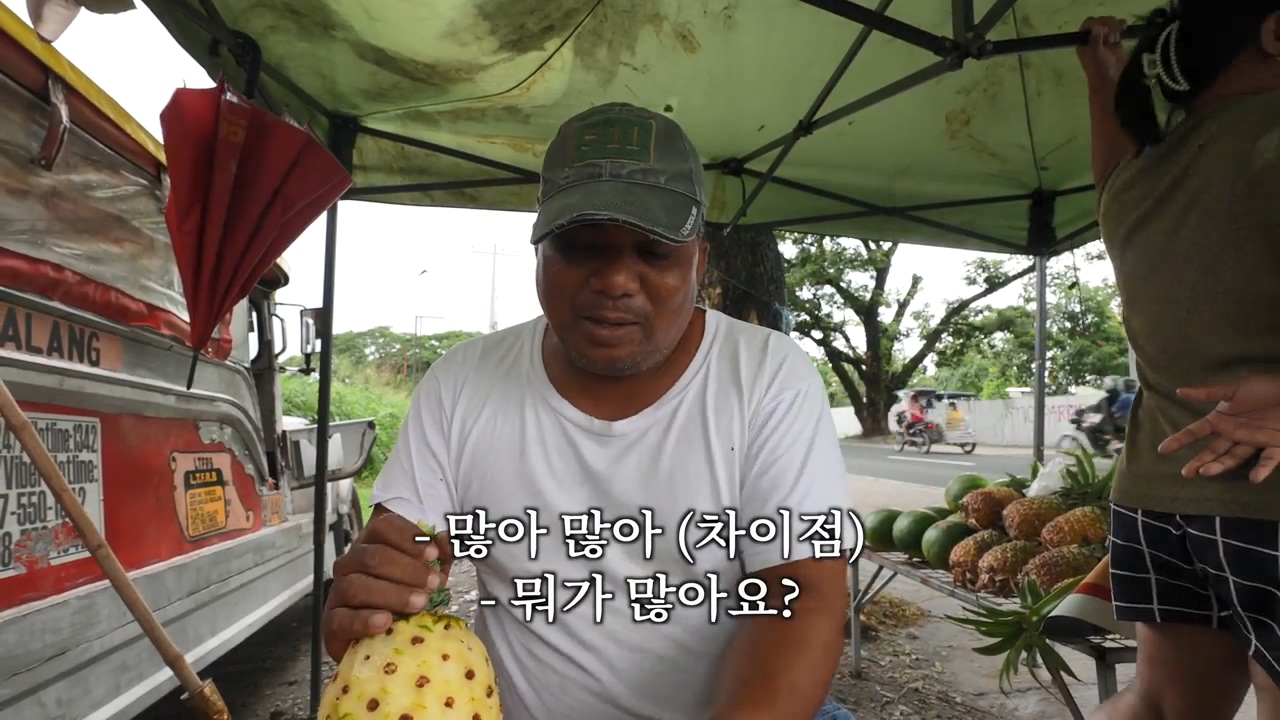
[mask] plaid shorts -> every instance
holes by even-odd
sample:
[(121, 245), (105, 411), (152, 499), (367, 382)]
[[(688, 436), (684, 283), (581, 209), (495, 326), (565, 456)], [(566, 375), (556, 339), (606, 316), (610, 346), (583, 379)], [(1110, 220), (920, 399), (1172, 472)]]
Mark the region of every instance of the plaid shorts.
[(1113, 603), (1117, 620), (1141, 623), (1169, 622), (1207, 626), (1229, 630), (1241, 639), (1254, 659), (1280, 686), (1280, 522), (1228, 517), (1170, 514), (1113, 505), (1111, 511), (1110, 564)]

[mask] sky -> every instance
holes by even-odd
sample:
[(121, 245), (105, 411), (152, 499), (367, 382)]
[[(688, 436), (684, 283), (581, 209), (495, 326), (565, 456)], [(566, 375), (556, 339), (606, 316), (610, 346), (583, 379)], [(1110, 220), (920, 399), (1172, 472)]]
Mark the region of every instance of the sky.
[[(349, 201), (340, 203), (334, 330), (340, 332), (384, 325), (404, 332), (483, 331), (489, 329), (491, 304), (498, 328), (509, 327), (540, 315), (534, 284), (534, 254), (529, 242), (533, 214), (475, 210), (416, 208)], [(177, 45), (144, 5), (119, 15), (97, 15), (84, 11), (54, 45), (159, 139), (159, 115), (177, 87), (212, 87), (210, 77)], [(963, 281), (962, 264), (980, 253), (905, 245), (897, 252), (891, 289), (905, 290), (913, 272), (924, 276), (923, 291), (917, 304), (942, 305), (946, 300), (970, 294)], [(291, 284), (276, 295), (280, 302), (309, 306), (321, 305), (324, 256), (324, 217), (319, 218), (283, 255), (291, 270)], [(1017, 301), (1017, 285), (987, 299), (996, 306)], [(1111, 274), (1109, 266), (1082, 267), (1082, 280)], [(291, 327), (291, 342), (297, 337), (296, 308), (285, 307), (281, 312)], [(23, 19), (28, 17), (25, 0), (0, 0)]]

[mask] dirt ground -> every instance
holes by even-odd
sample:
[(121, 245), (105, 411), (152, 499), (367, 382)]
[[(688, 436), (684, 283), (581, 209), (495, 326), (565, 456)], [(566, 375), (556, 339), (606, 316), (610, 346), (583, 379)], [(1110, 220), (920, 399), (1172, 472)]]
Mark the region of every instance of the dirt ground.
[[(854, 679), (850, 654), (846, 652), (831, 691), (838, 702), (854, 711), (859, 720), (997, 720), (1002, 715), (982, 705), (979, 699), (945, 682), (942, 668), (910, 628), (925, 621), (925, 612), (885, 592), (865, 612), (863, 677)], [(228, 703), (233, 720), (308, 720), (310, 598), (298, 603), (201, 674), (214, 680)], [(474, 572), (468, 563), (457, 563), (453, 577), (454, 613), (471, 620), (475, 613), (477, 595)], [(139, 720), (184, 720), (189, 716), (176, 694), (151, 707)], [(325, 660), (326, 679), (335, 665)]]

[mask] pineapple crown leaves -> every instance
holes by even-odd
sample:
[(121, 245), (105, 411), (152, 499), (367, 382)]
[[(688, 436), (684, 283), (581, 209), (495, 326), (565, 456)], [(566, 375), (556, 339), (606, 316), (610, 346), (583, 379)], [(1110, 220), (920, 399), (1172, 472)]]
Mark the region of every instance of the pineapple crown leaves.
[[(422, 612), (437, 614), (447, 611), (451, 601), (451, 591), (446, 587), (441, 587), (431, 593), (426, 606)], [(424, 536), (429, 539), (434, 539), (435, 529), (433, 525), (420, 521), (417, 525), (422, 531)], [(438, 571), (442, 569), (442, 562), (438, 558), (429, 563), (431, 568)]]
[(1085, 450), (1065, 453), (1074, 459), (1074, 466), (1063, 467), (1062, 473), (1065, 483), (1063, 488), (1055, 493), (1074, 506), (1092, 505), (1105, 506), (1109, 504), (1112, 485), (1118, 467), (1118, 463), (1113, 463), (1104, 474), (1099, 475), (1093, 456)]
[(994, 642), (972, 649), (978, 654), (990, 657), (1005, 656), (999, 675), (999, 687), (1002, 693), (1007, 695), (1012, 692), (1012, 679), (1022, 665), (1032, 666), (1038, 656), (1049, 673), (1079, 679), (1058, 651), (1051, 646), (1042, 632), (1043, 622), (1065, 597), (1075, 590), (1083, 576), (1060, 585), (1047, 595), (1035, 580), (1029, 578), (1018, 587), (1018, 605), (1015, 609), (984, 607), (980, 609), (964, 608), (969, 617), (946, 616), (947, 620), (954, 624), (974, 630)]

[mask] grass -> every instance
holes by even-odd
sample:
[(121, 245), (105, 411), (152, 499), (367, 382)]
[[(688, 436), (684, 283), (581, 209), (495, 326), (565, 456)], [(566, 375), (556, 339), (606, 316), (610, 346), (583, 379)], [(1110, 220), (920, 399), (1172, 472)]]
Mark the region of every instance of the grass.
[(372, 482), (357, 481), (356, 486), (356, 491), (359, 498), (362, 509), (364, 522), (368, 522), (371, 512), (370, 498), (372, 489)]

